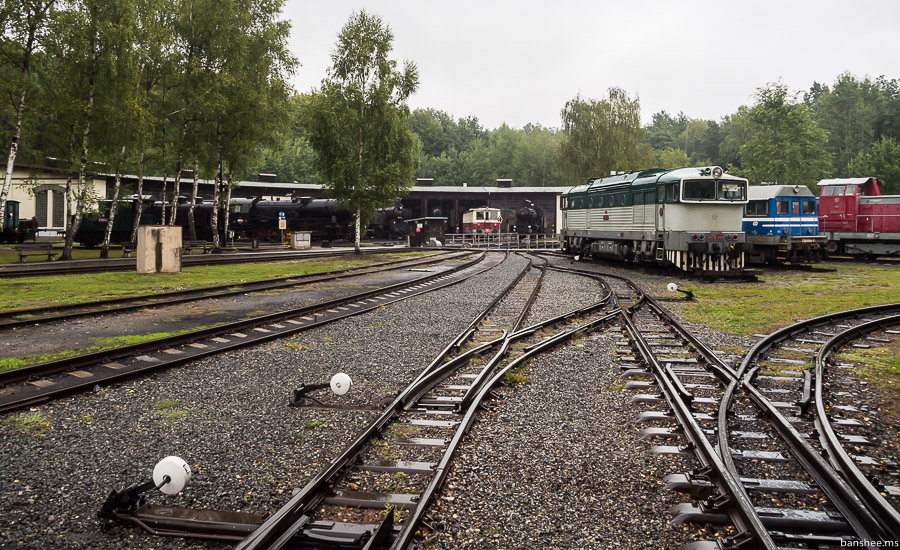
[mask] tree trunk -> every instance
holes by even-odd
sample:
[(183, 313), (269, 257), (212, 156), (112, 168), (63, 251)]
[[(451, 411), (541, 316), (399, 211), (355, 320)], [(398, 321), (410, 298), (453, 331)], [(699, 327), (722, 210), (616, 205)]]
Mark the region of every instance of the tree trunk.
[(210, 226), (214, 251), (220, 251), (220, 242), (218, 228), (218, 212), (220, 189), (222, 182), (222, 138), (221, 123), (217, 123), (216, 136), (216, 171), (214, 185), (213, 207), (211, 213)]
[(169, 225), (175, 225), (177, 211), (178, 199), (180, 188), (182, 167), (184, 158), (184, 143), (188, 127), (188, 120), (186, 116), (182, 125), (181, 138), (176, 163), (176, 169), (172, 195), (172, 209), (170, 215)]
[[(69, 229), (67, 230), (64, 249), (61, 260), (72, 260), (72, 250), (75, 237), (83, 217), (84, 209), (87, 198), (87, 192), (85, 180), (85, 172), (87, 164), (89, 138), (93, 112), (94, 98), (94, 90), (95, 84), (93, 74), (89, 79), (88, 98), (85, 125), (82, 137), (82, 147), (79, 174), (76, 195), (76, 212)], [(92, 51), (94, 47), (94, 43), (92, 41)]]
[(143, 191), (144, 169), (144, 161), (146, 149), (146, 138), (142, 136), (141, 150), (138, 163), (138, 178), (136, 194), (137, 194), (137, 202), (135, 212), (135, 217), (130, 238), (130, 242), (135, 243), (137, 240), (137, 234), (141, 219), (143, 208)]
[(361, 212), (361, 210), (358, 205), (354, 215), (355, 219), (354, 240), (354, 249), (357, 254), (361, 253), (360, 238)]
[(223, 239), (227, 246), (230, 218), (230, 203), (232, 192), (233, 172), (230, 164), (227, 180), (226, 195), (224, 204), (225, 204), (223, 211), (224, 218), (223, 223)]
[(195, 206), (198, 193), (198, 178), (199, 162), (198, 157), (195, 153), (194, 157), (193, 168), (193, 184), (191, 196), (191, 202), (188, 211), (188, 220), (190, 239), (193, 240), (197, 240), (197, 233), (195, 221)]
[(116, 166), (114, 190), (104, 237), (101, 248), (100, 255), (101, 258), (108, 258), (110, 241), (117, 209), (121, 186), (121, 167), (124, 160), (126, 146), (122, 145), (120, 151), (118, 160)]

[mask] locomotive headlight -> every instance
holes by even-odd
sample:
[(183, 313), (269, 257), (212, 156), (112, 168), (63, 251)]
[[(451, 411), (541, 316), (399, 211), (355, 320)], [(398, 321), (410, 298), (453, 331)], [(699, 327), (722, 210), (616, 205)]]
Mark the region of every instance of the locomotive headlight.
[(721, 177), (723, 173), (723, 171), (721, 167), (716, 166), (712, 168), (712, 176), (717, 179)]

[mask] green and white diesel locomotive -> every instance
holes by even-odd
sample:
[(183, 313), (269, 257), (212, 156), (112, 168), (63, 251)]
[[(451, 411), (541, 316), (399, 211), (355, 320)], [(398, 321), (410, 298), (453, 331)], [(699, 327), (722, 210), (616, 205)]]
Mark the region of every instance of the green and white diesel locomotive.
[(729, 271), (742, 270), (744, 265), (745, 235), (742, 231), (743, 206), (747, 201), (748, 180), (725, 174), (719, 166), (702, 168), (656, 169), (620, 174), (592, 180), (571, 189), (561, 196), (561, 240), (563, 249), (571, 253), (599, 258), (671, 264), (685, 271)]

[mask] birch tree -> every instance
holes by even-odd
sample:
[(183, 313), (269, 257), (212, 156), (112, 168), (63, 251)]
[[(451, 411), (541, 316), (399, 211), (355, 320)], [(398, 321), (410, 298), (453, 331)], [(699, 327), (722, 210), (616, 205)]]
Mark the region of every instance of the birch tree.
[(415, 64), (406, 60), (401, 70), (390, 56), (394, 34), (380, 17), (361, 11), (352, 15), (340, 33), (332, 57), (333, 64), (319, 90), (312, 94), (309, 105), (303, 111), (302, 120), (309, 130), (309, 142), (317, 154), (316, 164), (324, 178), (324, 186), (330, 195), (354, 212), (355, 224), (354, 244), (356, 251), (360, 252), (360, 227), (363, 219), (370, 217), (376, 209), (391, 205), (412, 186), (414, 173), (418, 165), (418, 141), (406, 122), (411, 117), (406, 101), (418, 87), (418, 73)]

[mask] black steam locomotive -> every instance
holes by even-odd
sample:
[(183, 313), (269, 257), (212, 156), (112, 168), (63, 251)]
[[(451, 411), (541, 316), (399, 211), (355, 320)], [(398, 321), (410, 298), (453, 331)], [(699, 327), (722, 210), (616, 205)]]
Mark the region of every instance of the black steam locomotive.
[[(354, 214), (341, 206), (334, 199), (313, 199), (309, 197), (299, 197), (288, 201), (274, 201), (260, 199), (232, 199), (229, 210), (229, 229), (236, 238), (256, 239), (260, 241), (277, 241), (283, 236), (278, 224), (282, 217), (286, 221), (284, 232), (309, 231), (313, 240), (351, 240), (354, 229)], [(403, 207), (399, 205), (379, 211), (365, 233), (377, 238), (398, 238), (406, 235), (406, 226), (403, 220)], [(109, 200), (100, 204), (98, 212), (86, 217), (79, 228), (75, 240), (85, 246), (96, 246), (102, 242), (106, 229), (110, 204)], [(129, 241), (137, 209), (137, 197), (119, 202), (110, 241), (114, 243)], [(214, 202), (207, 200), (198, 200), (194, 205), (195, 228), (199, 240), (212, 240), (211, 219)], [(141, 217), (141, 225), (161, 224), (163, 205), (161, 201), (151, 202), (146, 201)], [(188, 216), (190, 201), (182, 196), (175, 208), (175, 224), (183, 228), (185, 238), (189, 237)], [(172, 204), (165, 203), (166, 215), (169, 220), (172, 214)], [(224, 216), (219, 215), (219, 231), (224, 231)]]

